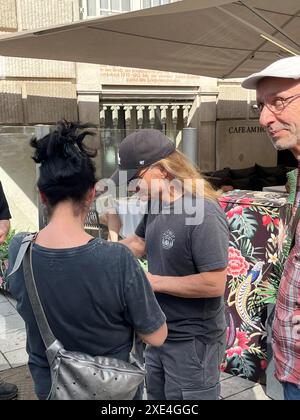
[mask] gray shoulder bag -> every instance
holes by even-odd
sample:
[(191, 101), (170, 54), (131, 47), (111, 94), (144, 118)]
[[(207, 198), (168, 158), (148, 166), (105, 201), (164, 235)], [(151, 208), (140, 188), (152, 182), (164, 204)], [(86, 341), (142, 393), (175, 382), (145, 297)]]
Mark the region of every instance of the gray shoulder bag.
[(26, 286), (29, 297), (39, 330), (46, 348), (46, 354), (50, 368), (52, 385), (50, 393), (48, 397), (49, 400), (130, 400), (134, 398), (139, 386), (144, 380), (146, 373), (142, 363), (139, 360), (136, 354), (135, 333), (133, 341), (133, 348), (130, 355), (130, 363), (110, 357), (98, 356), (94, 357), (84, 353), (68, 351), (64, 349), (63, 345), (55, 338), (50, 328), (39, 297), (34, 277), (32, 263), (32, 246), (36, 235), (29, 235), (24, 238), (11, 275), (18, 269), (23, 259), (23, 269)]

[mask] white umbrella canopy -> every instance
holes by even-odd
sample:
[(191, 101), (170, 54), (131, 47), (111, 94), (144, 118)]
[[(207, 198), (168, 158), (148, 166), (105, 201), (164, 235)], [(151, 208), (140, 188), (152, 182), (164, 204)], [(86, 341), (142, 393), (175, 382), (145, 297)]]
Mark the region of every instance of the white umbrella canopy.
[(244, 77), (262, 68), (281, 57), (293, 54), (300, 54), (300, 0), (245, 0), (236, 2), (221, 0), (184, 0), (180, 2), (130, 13), (82, 21), (75, 23), (38, 30), (22, 32), (14, 35), (0, 37), (0, 55), (112, 65), (169, 71), (221, 78), (229, 78)]

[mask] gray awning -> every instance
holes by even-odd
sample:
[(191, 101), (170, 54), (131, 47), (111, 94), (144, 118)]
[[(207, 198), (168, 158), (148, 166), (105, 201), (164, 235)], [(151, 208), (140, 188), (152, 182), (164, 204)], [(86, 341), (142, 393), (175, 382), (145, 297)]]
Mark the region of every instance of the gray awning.
[(249, 0), (233, 2), (222, 0), (184, 0), (184, 1), (150, 9), (119, 15), (82, 21), (72, 24), (56, 26), (40, 30), (28, 31), (0, 38), (0, 55), (113, 65), (160, 70), (222, 78), (243, 77), (263, 67), (281, 57), (293, 54), (300, 54), (300, 0)]

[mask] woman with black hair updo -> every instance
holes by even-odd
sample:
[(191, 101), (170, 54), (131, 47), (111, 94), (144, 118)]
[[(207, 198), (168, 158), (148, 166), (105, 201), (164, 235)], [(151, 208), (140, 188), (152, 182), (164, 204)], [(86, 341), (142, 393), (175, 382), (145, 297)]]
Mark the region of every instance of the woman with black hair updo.
[[(64, 122), (59, 123), (52, 132), (39, 140), (35, 138), (31, 140), (31, 145), (35, 150), (34, 161), (40, 164), (40, 173), (37, 185), (43, 202), (47, 207), (50, 218), (48, 225), (39, 232), (33, 246), (33, 268), (39, 295), (50, 326), (55, 336), (68, 351), (76, 351), (96, 356), (106, 356), (128, 361), (132, 343), (133, 331), (136, 331), (143, 341), (154, 346), (162, 346), (167, 334), (167, 329), (164, 316), (155, 298), (150, 285), (143, 271), (129, 250), (121, 244), (110, 243), (98, 238), (94, 238), (85, 232), (84, 223), (87, 213), (95, 195), (95, 168), (91, 158), (96, 154), (85, 147), (84, 140), (87, 135), (91, 135), (90, 126)], [(26, 324), (29, 367), (34, 381), (36, 393), (39, 399), (46, 399), (50, 391), (51, 383), (50, 371), (43, 342), (28, 297), (22, 267), (10, 276), (10, 290), (17, 301), (17, 308)], [(15, 235), (9, 250), (9, 273), (13, 266), (21, 243), (26, 233)]]

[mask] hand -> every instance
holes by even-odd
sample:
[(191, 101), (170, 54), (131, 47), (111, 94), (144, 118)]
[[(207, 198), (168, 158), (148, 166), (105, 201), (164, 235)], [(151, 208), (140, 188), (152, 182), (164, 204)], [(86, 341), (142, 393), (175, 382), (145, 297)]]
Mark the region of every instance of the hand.
[(294, 312), (292, 320), (293, 326), (293, 337), (297, 338), (296, 339), (296, 347), (299, 351), (300, 349), (300, 297), (297, 302), (297, 306)]
[(9, 220), (0, 220), (0, 245), (4, 243), (5, 240), (10, 228), (10, 224)]
[(0, 245), (4, 243), (6, 238), (6, 233), (0, 230)]

